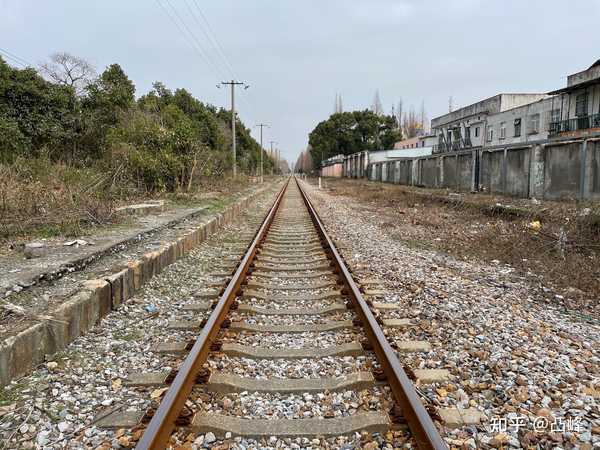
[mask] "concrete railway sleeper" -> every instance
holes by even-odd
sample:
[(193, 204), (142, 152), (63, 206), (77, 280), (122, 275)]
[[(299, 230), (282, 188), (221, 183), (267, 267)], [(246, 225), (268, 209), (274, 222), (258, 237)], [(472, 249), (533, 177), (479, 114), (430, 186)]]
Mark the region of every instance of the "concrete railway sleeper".
[[(185, 309), (190, 312), (213, 310), (207, 319), (172, 324), (174, 330), (196, 330), (197, 337), (191, 341), (180, 340), (162, 343), (162, 352), (170, 358), (179, 358), (178, 370), (130, 375), (126, 384), (144, 389), (159, 387), (156, 408), (138, 412), (129, 411), (102, 418), (98, 426), (135, 429), (140, 437), (137, 449), (190, 448), (193, 443), (197, 446), (218, 446), (221, 440), (239, 437), (257, 441), (249, 447), (272, 446), (281, 440), (298, 448), (309, 446), (320, 448), (323, 439), (327, 448), (348, 447), (350, 441), (339, 441), (340, 436), (349, 436), (359, 440), (357, 446), (372, 448), (388, 445), (395, 448), (407, 445), (424, 449), (447, 448), (398, 359), (396, 352), (411, 351), (411, 345), (391, 347), (371, 309), (374, 304), (366, 301), (324, 228), (315, 210), (296, 179), (286, 181), (232, 276), (220, 279), (227, 285), (222, 291), (203, 294)], [(386, 326), (401, 327), (410, 325), (408, 319), (387, 319)], [(234, 372), (228, 371), (228, 362), (237, 358), (243, 359)], [(312, 367), (309, 376), (298, 376), (298, 365)], [(339, 359), (346, 362), (345, 370), (340, 370), (336, 364)], [(210, 295), (219, 299), (211, 303)]]

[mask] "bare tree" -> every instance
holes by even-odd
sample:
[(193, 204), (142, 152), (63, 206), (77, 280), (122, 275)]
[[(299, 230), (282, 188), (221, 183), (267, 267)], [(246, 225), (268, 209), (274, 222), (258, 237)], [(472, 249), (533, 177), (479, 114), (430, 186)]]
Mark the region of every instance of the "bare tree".
[(422, 129), (422, 125), (418, 116), (412, 104), (407, 114), (404, 114), (403, 119), (403, 127), (405, 134), (406, 132), (405, 138), (411, 138), (416, 136), (420, 133)]
[(372, 107), (372, 111), (377, 115), (383, 115), (384, 112), (378, 89), (376, 90), (373, 101)]
[(59, 84), (73, 87), (77, 95), (82, 95), (87, 85), (91, 83), (96, 76), (96, 72), (94, 66), (85, 60), (76, 56), (70, 54), (66, 52), (51, 54), (50, 61), (40, 65), (40, 71), (52, 82)]
[(403, 128), (403, 100), (401, 97), (398, 102), (398, 106), (396, 114), (397, 122), (399, 127), (402, 132), (403, 138), (405, 135), (405, 131)]
[(421, 128), (425, 133), (427, 129), (427, 117), (425, 108), (425, 104), (424, 100), (422, 100), (421, 105), (420, 118)]

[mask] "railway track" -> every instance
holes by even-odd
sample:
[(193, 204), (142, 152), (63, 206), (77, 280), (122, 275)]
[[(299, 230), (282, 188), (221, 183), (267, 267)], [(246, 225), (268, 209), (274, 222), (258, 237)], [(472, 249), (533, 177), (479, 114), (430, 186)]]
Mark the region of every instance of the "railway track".
[[(186, 347), (189, 352), (177, 370), (160, 381), (170, 385), (157, 408), (146, 413), (137, 449), (159, 449), (192, 442), (196, 436), (211, 436), (211, 440), (238, 436), (266, 443), (283, 439), (290, 443), (311, 443), (318, 448), (323, 438), (329, 448), (336, 448), (339, 436), (359, 436), (364, 444), (377, 435), (379, 444), (387, 443), (395, 447), (408, 443), (423, 449), (441, 449), (446, 447), (370, 308), (328, 235), (310, 201), (294, 177), (286, 182), (219, 298), (193, 344)], [(243, 359), (246, 370), (228, 370), (228, 360)]]

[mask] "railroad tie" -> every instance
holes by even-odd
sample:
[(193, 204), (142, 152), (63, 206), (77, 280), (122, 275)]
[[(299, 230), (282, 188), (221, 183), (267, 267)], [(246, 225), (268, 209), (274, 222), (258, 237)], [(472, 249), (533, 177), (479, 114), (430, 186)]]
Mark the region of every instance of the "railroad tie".
[(360, 431), (371, 433), (385, 433), (390, 427), (390, 420), (387, 414), (376, 412), (367, 412), (344, 417), (325, 419), (244, 419), (236, 417), (217, 414), (206, 415), (200, 414), (195, 416), (191, 427), (193, 431), (200, 433), (212, 432), (218, 436), (223, 436), (228, 432), (235, 436), (258, 439), (273, 436), (277, 436), (281, 438), (294, 437), (327, 437), (345, 435)]

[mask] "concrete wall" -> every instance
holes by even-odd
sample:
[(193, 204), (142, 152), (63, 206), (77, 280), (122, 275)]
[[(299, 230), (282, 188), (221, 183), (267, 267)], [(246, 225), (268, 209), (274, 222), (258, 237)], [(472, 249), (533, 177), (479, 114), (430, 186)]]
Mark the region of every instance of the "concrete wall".
[(457, 185), (456, 189), (462, 191), (471, 191), (475, 190), (474, 181), (474, 173), (475, 165), (474, 158), (475, 152), (457, 154)]
[(461, 191), (479, 190), (493, 194), (501, 194), (525, 198), (532, 197), (551, 199), (600, 199), (600, 138), (574, 141), (537, 143), (529, 145), (498, 147), (442, 154), (423, 158), (408, 158), (399, 160), (369, 164), (367, 173), (370, 180), (434, 188), (445, 188)]
[(504, 157), (505, 166), (504, 185), (503, 192), (513, 196), (525, 198), (529, 196), (529, 182), (530, 160), (530, 146), (523, 148), (507, 149)]
[(588, 142), (587, 151), (587, 156), (588, 160), (586, 165), (589, 169), (588, 176), (589, 181), (586, 186), (587, 196), (590, 198), (600, 198), (600, 141), (593, 142)]
[(398, 179), (397, 183), (402, 184), (408, 185), (412, 184), (412, 168), (413, 160), (407, 159), (409, 160), (402, 160), (397, 163), (399, 167), (398, 170)]
[(482, 190), (489, 193), (503, 193), (503, 176), (502, 172), (504, 152), (501, 150), (499, 151), (483, 151), (481, 154), (481, 163), (479, 185)]
[(321, 168), (321, 176), (324, 177), (332, 177), (341, 178), (343, 174), (343, 163), (341, 162), (339, 163), (334, 164)]
[(457, 189), (457, 160), (456, 155), (445, 155), (440, 159), (441, 165), (441, 170), (440, 174), (443, 174), (443, 178), (439, 179), (438, 184), (442, 187), (446, 187), (452, 189)]
[(581, 146), (579, 142), (551, 147), (546, 147), (545, 155), (544, 187), (545, 197), (553, 199), (562, 198), (578, 198), (581, 181)]
[(502, 93), (501, 96), (501, 100), (500, 111), (504, 111), (521, 106), (535, 102), (547, 97), (547, 94), (539, 93), (522, 94), (522, 93), (515, 94), (511, 93)]
[(421, 159), (419, 160), (420, 166), (420, 173), (419, 184), (425, 187), (438, 187), (438, 163), (439, 157), (430, 157), (432, 158)]

